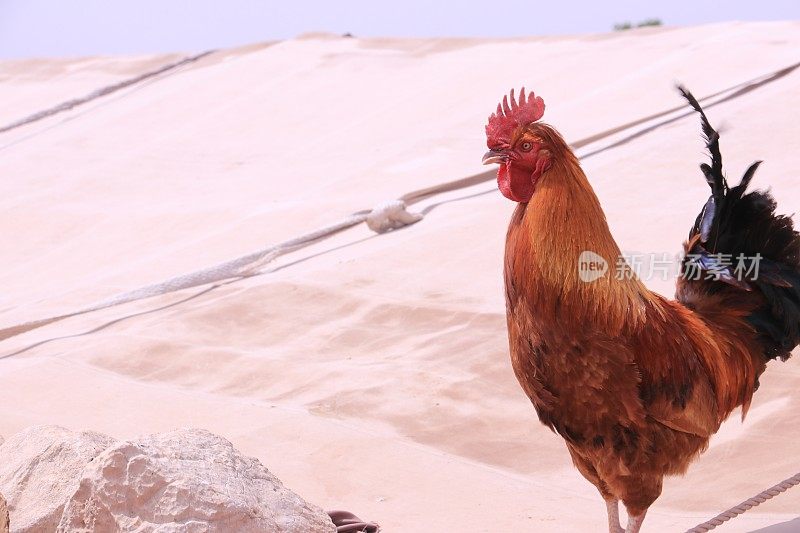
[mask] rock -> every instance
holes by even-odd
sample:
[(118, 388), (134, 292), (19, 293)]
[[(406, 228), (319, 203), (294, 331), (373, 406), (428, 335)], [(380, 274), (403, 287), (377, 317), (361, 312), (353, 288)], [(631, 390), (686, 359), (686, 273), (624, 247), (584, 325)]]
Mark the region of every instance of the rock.
[(117, 442), (103, 452), (82, 471), (78, 488), (67, 502), (57, 532), (126, 531), (169, 533), (212, 532), (332, 533), (337, 530), (326, 514), (290, 491), (256, 459), (243, 456), (226, 440), (203, 430), (183, 429), (168, 433), (153, 435), (129, 441)]
[(9, 533), (9, 512), (7, 506), (7, 502), (0, 493), (0, 533)]
[(57, 426), (37, 426), (16, 434), (0, 446), (0, 491), (7, 500), (0, 499), (0, 533), (8, 531), (8, 510), (16, 532), (56, 531), (76, 533), (126, 531), (169, 533), (220, 532), (331, 533), (337, 529), (326, 514), (290, 491), (257, 460), (243, 456), (227, 440), (202, 430), (182, 430), (119, 442), (101, 434), (86, 432), (77, 433)]
[(87, 463), (113, 442), (111, 438), (97, 433), (85, 432), (74, 432), (58, 426), (35, 426), (18, 433), (11, 437), (0, 446), (0, 492), (5, 496), (15, 532), (53, 531), (58, 525), (65, 502), (78, 489), (78, 480)]

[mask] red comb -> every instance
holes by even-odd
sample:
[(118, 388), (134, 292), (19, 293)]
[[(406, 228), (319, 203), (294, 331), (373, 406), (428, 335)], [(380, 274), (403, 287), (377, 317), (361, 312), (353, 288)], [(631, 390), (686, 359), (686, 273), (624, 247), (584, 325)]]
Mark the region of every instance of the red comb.
[(487, 139), (491, 145), (500, 142), (510, 142), (512, 134), (517, 127), (529, 124), (538, 120), (543, 116), (545, 107), (544, 101), (531, 91), (526, 98), (525, 88), (522, 87), (518, 102), (514, 95), (514, 88), (510, 93), (510, 105), (508, 97), (504, 96), (502, 104), (498, 104), (496, 112), (489, 117), (486, 127)]

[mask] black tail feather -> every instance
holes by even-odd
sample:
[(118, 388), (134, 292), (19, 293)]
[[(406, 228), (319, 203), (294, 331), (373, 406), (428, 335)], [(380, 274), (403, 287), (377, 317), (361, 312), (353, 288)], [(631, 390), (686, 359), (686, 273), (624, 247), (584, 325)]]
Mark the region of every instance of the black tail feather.
[[(775, 214), (776, 202), (768, 191), (746, 191), (762, 161), (757, 161), (748, 168), (738, 185), (730, 188), (723, 174), (718, 132), (711, 125), (697, 100), (688, 90), (679, 86), (678, 90), (694, 109), (700, 114), (702, 129), (711, 158), (711, 165), (701, 163), (701, 169), (711, 189), (711, 196), (696, 220), (688, 238), (694, 247), (686, 252), (703, 256), (702, 264), (720, 264), (720, 257), (730, 258), (732, 262), (726, 275), (719, 279), (683, 283), (702, 283), (707, 291), (712, 293), (724, 290), (742, 291), (742, 298), (752, 298), (756, 308), (747, 318), (757, 332), (766, 359), (780, 358), (785, 360), (800, 342), (800, 237), (790, 217)], [(744, 284), (732, 279), (737, 258), (743, 258), (749, 272)]]
[(712, 160), (712, 164), (709, 168), (706, 164), (700, 165), (707, 178), (711, 177), (713, 179), (712, 190), (716, 193), (721, 190), (724, 191), (727, 185), (722, 174), (722, 158), (719, 145), (719, 133), (713, 128), (699, 103), (693, 95), (684, 87), (679, 85), (677, 88), (682, 95), (696, 111), (700, 114), (702, 129)]

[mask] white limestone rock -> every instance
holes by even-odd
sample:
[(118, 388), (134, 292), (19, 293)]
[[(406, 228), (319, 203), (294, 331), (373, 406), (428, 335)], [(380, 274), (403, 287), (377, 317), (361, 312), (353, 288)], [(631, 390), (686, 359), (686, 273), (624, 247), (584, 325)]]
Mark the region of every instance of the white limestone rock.
[(101, 434), (89, 432), (74, 432), (58, 426), (34, 426), (15, 434), (0, 446), (0, 493), (5, 497), (14, 533), (54, 531), (58, 524), (66, 501), (78, 488), (78, 481), (86, 465), (113, 442), (111, 438)]
[(9, 514), (6, 501), (0, 493), (0, 533), (9, 533)]
[(256, 459), (243, 456), (227, 440), (203, 430), (183, 429), (167, 433), (148, 436), (136, 440), (116, 442), (83, 469), (78, 487), (67, 503), (57, 530), (61, 532), (124, 531), (170, 533), (213, 532), (330, 533), (337, 529), (325, 513), (289, 490)]

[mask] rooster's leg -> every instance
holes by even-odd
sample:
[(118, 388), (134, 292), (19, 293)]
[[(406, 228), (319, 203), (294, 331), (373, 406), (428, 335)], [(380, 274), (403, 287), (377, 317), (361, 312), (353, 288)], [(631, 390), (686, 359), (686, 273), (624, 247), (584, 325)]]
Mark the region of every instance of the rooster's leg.
[(616, 499), (612, 499), (610, 500), (605, 500), (607, 509), (608, 517), (609, 533), (624, 533), (624, 529), (620, 526), (618, 500)]
[(624, 533), (639, 533), (641, 527), (646, 514), (646, 510), (637, 516), (629, 515), (627, 527)]

